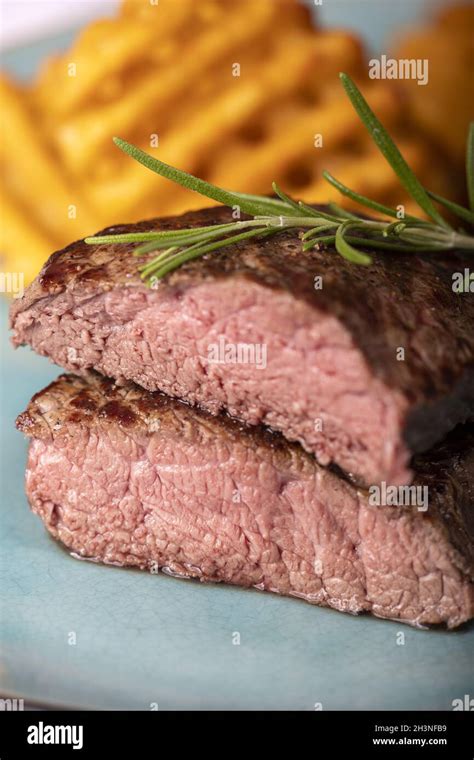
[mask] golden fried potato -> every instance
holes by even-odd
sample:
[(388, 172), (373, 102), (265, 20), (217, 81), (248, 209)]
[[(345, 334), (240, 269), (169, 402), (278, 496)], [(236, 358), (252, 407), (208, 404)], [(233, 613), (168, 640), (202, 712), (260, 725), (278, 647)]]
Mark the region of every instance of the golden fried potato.
[(138, 124), (145, 124), (155, 117), (160, 130), (166, 125), (166, 113), (173, 117), (173, 111), (180, 100), (188, 97), (189, 81), (212, 78), (215, 71), (226, 68), (228, 84), (232, 84), (232, 62), (246, 44), (258, 43), (274, 13), (275, 7), (262, 3), (254, 14), (252, 26), (248, 27), (248, 20), (238, 4), (234, 4), (228, 13), (229, 33), (224, 37), (219, 27), (205, 30), (189, 49), (185, 49), (179, 59), (179, 65), (159, 66), (150, 67), (128, 92), (123, 85), (120, 98), (84, 109), (58, 125), (55, 135), (58, 149), (64, 162), (73, 171), (84, 171), (101, 152), (110, 148), (113, 134), (130, 135)]
[(29, 224), (31, 220), (36, 220), (39, 226), (49, 231), (53, 243), (59, 244), (81, 236), (88, 230), (94, 230), (99, 220), (75, 185), (67, 181), (50, 152), (46, 142), (28, 102), (28, 96), (4, 77), (0, 77), (0, 104), (2, 109), (1, 146), (2, 163), (1, 182), (5, 192), (19, 199), (27, 212), (25, 223)]
[(395, 46), (395, 58), (420, 58), (428, 60), (429, 68), (428, 84), (420, 87), (414, 80), (400, 80), (398, 84), (408, 102), (409, 116), (414, 125), (432, 139), (454, 160), (460, 163), (464, 161), (466, 141), (469, 123), (474, 117), (474, 6), (470, 3), (444, 9), (433, 24), (410, 33)]
[(28, 211), (13, 200), (12, 196), (6, 193), (4, 187), (0, 185), (0, 240), (1, 262), (2, 271), (13, 273), (14, 272), (22, 272), (26, 281), (31, 281), (38, 273), (42, 265), (51, 252), (51, 245), (48, 236), (39, 229), (33, 220), (28, 218)]
[(123, 85), (127, 74), (133, 67), (143, 65), (146, 71), (146, 55), (153, 47), (155, 60), (159, 57), (161, 40), (156, 28), (139, 20), (121, 19), (108, 19), (95, 22), (85, 28), (67, 55), (55, 58), (47, 62), (40, 74), (36, 86), (36, 94), (39, 104), (52, 118), (76, 111), (82, 107), (105, 102), (123, 95)]

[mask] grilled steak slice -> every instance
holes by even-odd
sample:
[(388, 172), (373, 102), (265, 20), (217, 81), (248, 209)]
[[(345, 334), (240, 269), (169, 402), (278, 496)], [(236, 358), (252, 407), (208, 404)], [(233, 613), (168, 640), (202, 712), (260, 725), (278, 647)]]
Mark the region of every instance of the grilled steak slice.
[[(358, 482), (367, 484), (384, 481), (395, 484), (410, 482), (409, 454), (426, 449), (474, 412), (474, 298), (452, 291), (452, 274), (468, 265), (461, 254), (435, 255), (375, 254), (371, 269), (350, 264), (331, 251), (302, 253), (297, 235), (290, 233), (257, 242), (249, 242), (191, 263), (172, 274), (155, 291), (141, 283), (130, 247), (107, 245), (91, 247), (80, 241), (53, 255), (21, 301), (14, 303), (11, 316), (15, 345), (29, 343), (34, 350), (76, 374), (91, 368), (118, 380), (132, 380), (148, 390), (159, 390), (216, 413), (223, 409), (246, 423), (267, 425), (300, 443), (324, 465), (335, 462)], [(180, 228), (229, 220), (229, 211), (222, 208), (113, 228), (109, 232)]]
[(151, 394), (130, 383), (118, 386), (94, 373), (87, 378), (65, 375), (35, 396), (16, 424), (31, 438), (25, 486), (31, 505), (53, 535), (78, 555), (113, 564), (133, 566), (154, 571), (161, 567), (174, 574), (273, 591), (352, 613), (364, 611), (414, 624), (444, 623), (453, 628), (473, 616), (473, 528), (474, 436), (471, 428), (458, 433), (458, 438), (418, 460), (418, 487), (428, 485), (430, 502), (426, 513), (413, 506), (370, 506), (369, 496), (318, 463), (299, 446), (261, 427), (247, 428), (226, 416), (213, 416), (158, 393)]

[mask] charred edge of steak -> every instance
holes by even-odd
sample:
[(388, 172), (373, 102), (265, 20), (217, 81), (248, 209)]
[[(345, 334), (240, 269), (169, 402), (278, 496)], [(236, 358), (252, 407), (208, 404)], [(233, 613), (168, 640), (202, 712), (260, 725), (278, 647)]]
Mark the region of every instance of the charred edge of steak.
[(415, 484), (421, 484), (428, 487), (430, 506), (434, 505), (448, 529), (452, 543), (474, 564), (474, 425), (467, 424), (458, 427), (440, 443), (429, 451), (414, 457), (413, 466), (416, 473)]
[(313, 457), (300, 448), (298, 444), (289, 442), (280, 434), (262, 426), (247, 426), (224, 413), (216, 416), (195, 408), (182, 401), (171, 398), (160, 392), (147, 392), (133, 383), (117, 384), (113, 380), (92, 371), (81, 377), (69, 374), (63, 374), (33, 396), (26, 410), (17, 417), (16, 425), (19, 430), (30, 437), (46, 438), (67, 432), (69, 423), (92, 425), (96, 419), (117, 424), (130, 432), (135, 429), (152, 433), (169, 426), (179, 431), (182, 427), (182, 412), (189, 421), (195, 421), (212, 436), (220, 434), (224, 430), (228, 436), (239, 437), (243, 431), (252, 444), (270, 446), (284, 455), (291, 450), (312, 463)]
[(435, 404), (425, 403), (414, 407), (409, 411), (403, 435), (404, 440), (409, 450), (414, 453), (424, 452), (433, 442), (433, 430), (437, 431), (436, 441), (440, 441), (444, 435), (455, 428), (457, 424), (469, 422), (474, 420), (474, 403), (473, 399), (474, 389), (474, 366), (466, 368), (461, 378), (445, 396), (442, 404)]
[[(437, 254), (372, 253), (374, 264), (368, 269), (347, 262), (332, 249), (303, 252), (296, 232), (284, 232), (273, 238), (252, 241), (232, 246), (207, 258), (189, 262), (166, 278), (162, 286), (183, 289), (202, 281), (230, 277), (242, 277), (272, 289), (285, 291), (336, 317), (346, 326), (374, 372), (389, 386), (402, 391), (412, 404), (423, 406), (418, 415), (414, 415), (406, 437), (420, 447), (423, 439), (415, 428), (418, 421), (438, 420), (445, 415), (458, 423), (474, 416), (474, 298), (452, 292), (453, 275), (469, 266), (469, 254), (464, 252)], [(12, 305), (11, 316), (13, 328), (17, 314), (39, 299), (65, 291), (98, 292), (121, 286), (145, 287), (138, 276), (136, 261), (132, 254), (133, 246), (115, 245), (90, 246), (78, 241), (53, 254), (23, 298)], [(222, 206), (181, 215), (106, 228), (100, 234), (179, 229), (231, 220), (231, 212)], [(440, 412), (431, 405), (449, 394), (453, 395)], [(396, 361), (396, 348), (405, 347), (405, 361)], [(315, 292), (314, 277), (323, 277), (323, 287)], [(458, 396), (462, 396), (461, 410)]]
[[(134, 430), (155, 433), (170, 428), (180, 432), (184, 425), (195, 425), (199, 430), (201, 443), (224, 433), (232, 438), (240, 438), (243, 434), (252, 446), (271, 447), (283, 468), (294, 456), (310, 467), (324, 469), (297, 444), (290, 443), (280, 434), (259, 426), (248, 427), (224, 414), (214, 416), (158, 392), (150, 393), (131, 383), (121, 385), (92, 371), (85, 378), (67, 374), (61, 376), (33, 397), (26, 411), (19, 415), (16, 423), (19, 430), (33, 438), (47, 438), (67, 434), (71, 423), (92, 427), (98, 420), (118, 425), (131, 434)], [(463, 425), (457, 427), (444, 441), (428, 452), (414, 457), (413, 464), (415, 478), (412, 488), (427, 486), (429, 495), (428, 519), (439, 520), (448, 532), (451, 542), (471, 566), (474, 578), (474, 425)], [(414, 510), (409, 506), (399, 506), (394, 509), (394, 520), (399, 510)], [(341, 475), (336, 467), (333, 473)]]

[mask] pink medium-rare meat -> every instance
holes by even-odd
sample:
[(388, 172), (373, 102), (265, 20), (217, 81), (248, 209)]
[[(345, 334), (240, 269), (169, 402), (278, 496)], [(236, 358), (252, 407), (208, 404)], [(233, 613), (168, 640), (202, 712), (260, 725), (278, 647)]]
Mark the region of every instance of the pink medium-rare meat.
[[(274, 238), (245, 243), (188, 264), (168, 276), (155, 291), (140, 281), (132, 246), (114, 245), (89, 246), (80, 241), (53, 255), (22, 299), (14, 303), (11, 314), (14, 345), (25, 344), (76, 374), (92, 369), (120, 381), (131, 380), (149, 390), (159, 390), (215, 413), (223, 410), (248, 424), (264, 424), (299, 442), (324, 465), (336, 463), (359, 484), (410, 482), (409, 460), (412, 453), (426, 450), (457, 424), (474, 415), (474, 300), (471, 295), (452, 292), (452, 274), (467, 265), (461, 254), (375, 254), (371, 268), (352, 265), (330, 250), (302, 252), (297, 235), (286, 233)], [(228, 210), (217, 208), (108, 230), (115, 233), (196, 226), (229, 220)]]
[(444, 623), (454, 628), (473, 616), (474, 547), (472, 518), (474, 454), (474, 434), (468, 427), (429, 454), (416, 458), (416, 483), (429, 488), (429, 505), (425, 513), (412, 506), (370, 506), (368, 495), (321, 465), (299, 446), (261, 427), (247, 428), (224, 415), (214, 416), (158, 393), (149, 393), (130, 383), (119, 387), (110, 380), (91, 373), (88, 377), (63, 376), (35, 396), (16, 424), (31, 438), (25, 486), (32, 507), (51, 534), (78, 555), (103, 562), (155, 571), (162, 566), (174, 574), (210, 581), (220, 581), (295, 596), (313, 603), (352, 613), (367, 612), (417, 625)]

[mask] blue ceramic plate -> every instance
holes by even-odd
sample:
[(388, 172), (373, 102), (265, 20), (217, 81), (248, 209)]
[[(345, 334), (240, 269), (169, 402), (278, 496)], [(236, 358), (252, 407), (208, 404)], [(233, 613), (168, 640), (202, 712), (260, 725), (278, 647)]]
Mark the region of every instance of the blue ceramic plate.
[[(207, 586), (195, 582), (76, 561), (48, 537), (39, 519), (31, 514), (22, 488), (27, 443), (14, 427), (15, 416), (24, 409), (31, 396), (58, 375), (60, 371), (25, 348), (14, 352), (6, 341), (6, 304), (3, 302), (1, 398), (0, 643), (0, 693), (14, 695), (45, 704), (94, 708), (159, 709), (284, 709), (313, 710), (317, 704), (324, 709), (450, 709), (453, 700), (473, 691), (474, 628), (472, 624), (457, 632), (423, 631), (368, 617), (352, 617), (295, 600), (222, 586)], [(49, 47), (41, 42), (40, 48), (14, 52), (3, 62), (24, 77)], [(50, 43), (52, 49), (69, 43), (69, 34)]]

